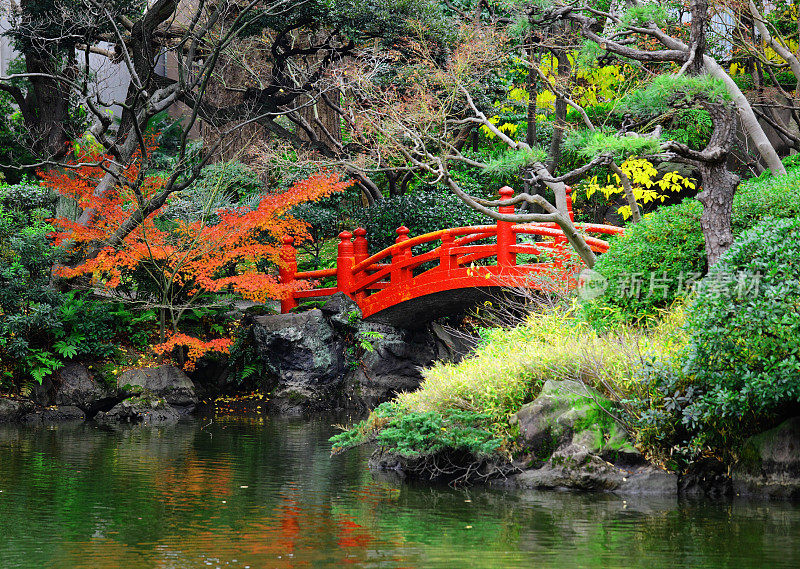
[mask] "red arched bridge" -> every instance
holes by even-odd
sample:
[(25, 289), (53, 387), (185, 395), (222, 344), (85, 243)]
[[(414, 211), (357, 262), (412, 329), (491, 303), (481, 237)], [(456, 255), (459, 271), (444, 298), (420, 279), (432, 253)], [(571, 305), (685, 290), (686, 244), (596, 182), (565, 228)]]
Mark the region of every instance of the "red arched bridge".
[[(279, 273), (280, 283), (297, 285), (281, 302), (281, 310), (284, 314), (296, 307), (299, 300), (327, 297), (342, 291), (358, 304), (365, 319), (396, 324), (424, 323), (440, 315), (436, 308), (445, 305), (462, 305), (479, 300), (489, 289), (522, 287), (545, 290), (575, 285), (578, 267), (574, 262), (568, 262), (570, 245), (560, 228), (555, 223), (533, 223), (519, 224), (499, 220), (495, 225), (449, 228), (411, 238), (406, 227), (397, 228), (396, 244), (369, 256), (365, 229), (359, 228), (352, 233), (345, 231), (340, 234), (336, 268), (322, 270), (298, 272), (293, 238), (289, 236), (283, 238), (282, 266)], [(620, 234), (623, 230), (615, 226), (591, 224), (575, 224), (584, 232), (587, 243), (596, 254), (607, 251), (609, 243), (591, 235)], [(314, 288), (319, 280), (336, 277), (336, 286)], [(505, 186), (499, 191), (503, 200), (513, 197), (515, 191)], [(514, 214), (514, 205), (498, 207), (500, 212)], [(573, 220), (571, 195), (567, 187), (567, 207)], [(533, 263), (517, 264), (521, 256), (531, 256)]]

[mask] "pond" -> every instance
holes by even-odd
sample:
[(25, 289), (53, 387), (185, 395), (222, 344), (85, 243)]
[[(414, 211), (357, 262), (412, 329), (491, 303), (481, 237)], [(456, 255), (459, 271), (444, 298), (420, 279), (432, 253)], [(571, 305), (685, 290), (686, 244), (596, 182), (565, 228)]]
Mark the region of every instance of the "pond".
[(740, 501), (716, 503), (549, 492), (502, 491), (482, 488), (458, 489), (402, 483), (387, 476), (374, 476), (366, 469), (366, 450), (330, 458), (327, 438), (335, 431), (330, 420), (295, 421), (268, 418), (249, 420), (198, 420), (163, 429), (135, 428), (112, 433), (87, 425), (41, 429), (0, 426), (0, 568), (102, 569), (279, 568), (315, 567), (422, 568), (677, 567), (800, 568), (800, 505)]

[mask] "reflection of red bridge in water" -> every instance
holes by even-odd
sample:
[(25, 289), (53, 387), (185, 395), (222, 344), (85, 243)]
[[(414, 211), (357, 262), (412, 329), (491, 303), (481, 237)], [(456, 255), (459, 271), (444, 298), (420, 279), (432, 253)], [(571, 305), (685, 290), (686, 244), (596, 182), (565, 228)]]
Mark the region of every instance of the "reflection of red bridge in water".
[[(449, 228), (410, 238), (408, 228), (399, 227), (395, 244), (370, 257), (364, 228), (355, 229), (354, 235), (346, 231), (340, 234), (336, 269), (297, 272), (296, 255), (292, 237), (285, 237), (282, 252), (283, 266), (280, 271), (280, 282), (287, 284), (336, 277), (336, 286), (321, 288), (298, 288), (280, 302), (283, 314), (297, 306), (298, 300), (325, 297), (341, 291), (348, 295), (359, 305), (364, 318), (396, 324), (410, 324), (429, 321), (443, 313), (439, 308), (476, 302), (490, 289), (517, 287), (542, 290), (562, 289), (575, 283), (576, 276), (574, 264), (564, 264), (571, 248), (561, 229), (555, 223), (536, 223), (516, 224), (499, 220), (496, 225)], [(587, 243), (596, 254), (606, 252), (610, 244), (590, 234), (622, 234), (622, 228), (607, 225), (577, 224), (584, 232)], [(517, 264), (517, 255), (531, 255), (548, 259), (530, 264)], [(413, 249), (418, 246), (439, 243), (435, 248), (418, 254)], [(506, 187), (500, 190), (502, 200), (513, 196), (513, 190)], [(522, 235), (541, 237), (539, 241), (519, 242)], [(500, 206), (499, 212), (514, 214), (514, 206)], [(567, 189), (568, 214), (573, 218), (571, 196)], [(487, 264), (483, 259), (496, 258), (496, 264)]]

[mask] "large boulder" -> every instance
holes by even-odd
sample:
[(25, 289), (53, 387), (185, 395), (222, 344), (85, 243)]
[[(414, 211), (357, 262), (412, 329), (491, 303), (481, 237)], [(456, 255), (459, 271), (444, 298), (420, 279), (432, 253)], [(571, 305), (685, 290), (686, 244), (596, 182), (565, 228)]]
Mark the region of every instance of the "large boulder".
[[(390, 400), (398, 393), (417, 389), (424, 378), (421, 370), (432, 365), (437, 359), (438, 353), (435, 339), (426, 331), (400, 329), (385, 325), (362, 322), (359, 328), (359, 340), (353, 350), (348, 361), (350, 368), (347, 379), (347, 392), (350, 402), (367, 409), (373, 408), (383, 402)], [(366, 349), (360, 343), (367, 343), (370, 347)]]
[(524, 406), (511, 420), (519, 425), (522, 446), (529, 454), (529, 459), (521, 464), (523, 471), (497, 483), (511, 486), (550, 489), (564, 488), (587, 491), (608, 491), (624, 494), (676, 495), (678, 489), (677, 476), (647, 464), (640, 452), (635, 448), (626, 432), (614, 417), (614, 408), (610, 401), (595, 390), (580, 382), (569, 380), (547, 380), (538, 398)]
[(345, 369), (345, 347), (343, 341), (338, 338), (331, 325), (319, 309), (295, 314), (270, 315), (255, 317), (252, 329), (253, 341), (275, 384), (271, 398), (280, 411), (322, 410), (337, 405)]
[(190, 378), (180, 369), (171, 365), (163, 365), (155, 367), (147, 367), (128, 370), (119, 375), (117, 379), (117, 387), (124, 396), (128, 397), (141, 394), (149, 394), (158, 398), (162, 398), (170, 405), (187, 409), (193, 408), (198, 402), (194, 384)]
[(748, 439), (743, 447), (740, 459), (733, 470), (732, 476), (734, 491), (741, 495), (764, 495), (777, 498), (800, 499), (800, 417), (795, 417), (784, 422), (775, 428)]
[(181, 417), (181, 413), (163, 398), (147, 394), (126, 398), (107, 412), (99, 412), (94, 419), (98, 424), (108, 427), (113, 427), (128, 424), (139, 424), (147, 426), (159, 426), (177, 423)]
[(422, 370), (437, 360), (456, 360), (470, 351), (473, 346), (451, 335), (443, 327), (433, 324), (426, 329), (409, 330), (363, 321), (357, 303), (342, 293), (336, 293), (321, 308), (295, 314), (266, 315), (253, 317), (252, 338), (259, 355), (266, 365), (272, 380), (271, 407), (283, 413), (298, 413), (343, 408), (364, 410), (373, 408), (400, 392), (417, 389), (422, 379)]
[(108, 385), (104, 382), (97, 381), (92, 373), (86, 366), (76, 363), (66, 365), (50, 379), (46, 379), (42, 384), (34, 389), (33, 396), (41, 406), (66, 406), (80, 408), (87, 416), (92, 416), (100, 410), (108, 410), (121, 399), (114, 387)]
[(15, 423), (21, 420), (27, 414), (34, 410), (35, 405), (32, 401), (25, 399), (16, 399), (0, 397), (0, 424), (5, 423)]

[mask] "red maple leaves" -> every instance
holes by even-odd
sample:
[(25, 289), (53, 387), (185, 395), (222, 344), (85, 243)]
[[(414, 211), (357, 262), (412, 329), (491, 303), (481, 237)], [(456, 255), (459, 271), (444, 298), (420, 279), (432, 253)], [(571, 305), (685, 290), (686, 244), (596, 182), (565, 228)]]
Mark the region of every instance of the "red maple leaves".
[[(124, 172), (125, 182), (99, 196), (95, 194), (95, 189), (106, 170), (99, 164), (108, 164), (111, 158), (96, 151), (87, 151), (76, 157), (70, 169), (40, 173), (43, 184), (76, 201), (83, 210), (91, 209), (97, 212), (92, 222), (84, 225), (63, 217), (52, 221), (57, 230), (56, 244), (68, 244), (75, 252), (94, 248), (95, 252), (76, 266), (59, 268), (59, 274), (64, 277), (91, 276), (94, 287), (140, 289), (159, 292), (152, 302), (170, 310), (171, 299), (189, 299), (201, 293), (232, 292), (257, 302), (280, 297), (286, 286), (280, 284), (272, 269), (280, 264), (281, 237), (291, 234), (297, 240), (309, 239), (307, 224), (288, 215), (289, 210), (300, 203), (317, 200), (352, 185), (332, 173), (320, 173), (296, 184), (287, 191), (263, 194), (255, 207), (246, 206), (216, 211), (212, 223), (207, 215), (195, 220), (167, 219), (162, 215), (174, 200), (174, 196), (135, 227), (118, 247), (102, 246), (116, 230), (150, 199), (165, 189), (166, 179), (156, 175), (142, 175), (140, 156), (136, 155)], [(211, 340), (207, 342), (179, 333), (175, 318), (171, 336), (154, 349), (158, 352), (168, 351), (177, 346), (187, 346), (192, 362), (209, 350), (226, 351), (232, 341)], [(145, 288), (139, 280), (144, 279), (150, 281)]]

